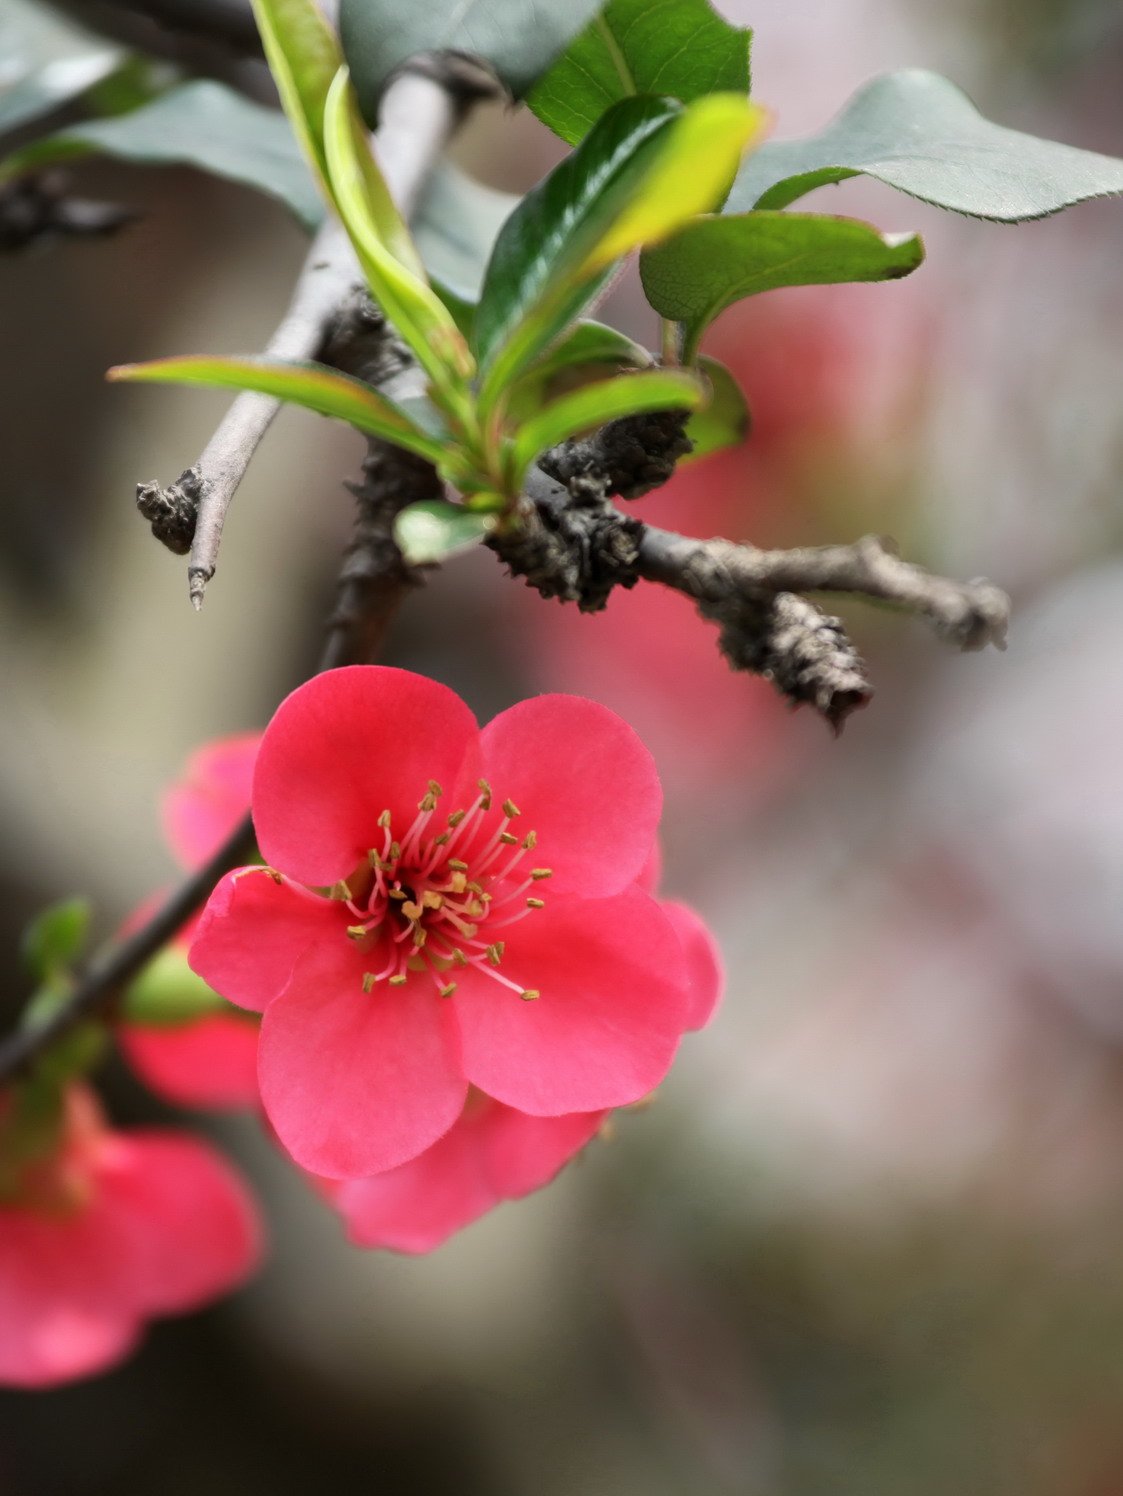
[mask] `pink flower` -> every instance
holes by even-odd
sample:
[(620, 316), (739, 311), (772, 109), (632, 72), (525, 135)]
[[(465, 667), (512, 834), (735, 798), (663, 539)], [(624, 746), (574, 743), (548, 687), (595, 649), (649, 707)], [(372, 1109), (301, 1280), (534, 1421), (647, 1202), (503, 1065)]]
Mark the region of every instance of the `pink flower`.
[(215, 1151), (199, 1140), (159, 1129), (108, 1130), (90, 1092), (77, 1085), (69, 1092), (62, 1143), (52, 1156), (25, 1170), (17, 1180), (7, 1176), (0, 1204), (0, 1383), (26, 1387), (48, 1386), (105, 1370), (125, 1357), (135, 1345), (148, 1318), (194, 1310), (240, 1284), (255, 1267), (260, 1255), (260, 1231), (255, 1208), (239, 1179)]
[[(338, 1181), (312, 1176), (313, 1182), (344, 1219), (349, 1239), (357, 1246), (426, 1253), (503, 1201), (514, 1200), (545, 1186), (592, 1139), (608, 1116), (607, 1109), (540, 1118), (504, 1105), (472, 1088), (458, 1120), (438, 1141), (411, 1161), (367, 1178)], [(676, 928), (686, 961), (690, 992), (688, 1028), (701, 1028), (713, 1014), (723, 981), (716, 945), (700, 917), (682, 903), (666, 902), (661, 906)], [(659, 854), (654, 847), (640, 876), (640, 885), (653, 893), (659, 881)]]
[(407, 672), (374, 666), (334, 670), (303, 685), (282, 704), (264, 736), (254, 777), (253, 804), (259, 844), (271, 867), (240, 869), (219, 883), (205, 910), (190, 956), (195, 971), (230, 1000), (263, 1013), (258, 1072), (265, 1108), (283, 1144), (303, 1168), (331, 1178), (364, 1178), (414, 1159), (446, 1133), (461, 1114), (470, 1083), (492, 1099), (538, 1118), (601, 1110), (640, 1099), (660, 1083), (694, 1014), (688, 964), (674, 921), (638, 881), (653, 846), (662, 796), (651, 758), (630, 728), (605, 708), (579, 698), (547, 696), (520, 703), (480, 731), (467, 707), (446, 687)]
[[(210, 1108), (257, 1106), (257, 1024), (247, 1015), (229, 1008), (174, 1024), (121, 1023), (117, 1039), (132, 1067), (151, 1090), (177, 1105)], [(205, 863), (249, 810), (254, 761), (262, 737), (259, 731), (225, 737), (204, 745), (191, 756), (182, 777), (170, 787), (164, 799), (163, 816), (167, 838), (180, 864), (189, 870)], [(159, 899), (147, 901), (131, 918), (126, 928), (138, 926), (158, 905)], [(186, 951), (198, 925), (194, 919), (181, 930), (176, 943)]]

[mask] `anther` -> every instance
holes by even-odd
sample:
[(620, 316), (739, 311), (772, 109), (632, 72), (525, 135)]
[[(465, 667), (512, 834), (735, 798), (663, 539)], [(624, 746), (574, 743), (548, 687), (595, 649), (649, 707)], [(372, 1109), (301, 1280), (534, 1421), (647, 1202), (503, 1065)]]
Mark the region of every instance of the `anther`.
[(429, 792), (418, 804), (418, 810), (424, 812), (432, 812), (436, 807), (436, 796)]
[(380, 855), (376, 849), (370, 849), (368, 852), (368, 861), (371, 868), (376, 871), (382, 870), (384, 866)]
[(473, 900), (467, 906), (465, 911), (470, 917), (477, 918), (484, 913), (484, 905), (478, 900)]
[(442, 846), (448, 843), (450, 836), (448, 832), (445, 832), (433, 839), (433, 845), (438, 846)]
[(502, 955), (502, 943), (496, 943), (486, 948), (486, 955), (490, 964), (497, 967), (500, 963)]
[(399, 901), (404, 901), (408, 899), (408, 896), (404, 890), (395, 888), (388, 891), (389, 898)]
[(509, 798), (503, 802), (503, 810), (505, 815), (509, 817), (515, 817), (521, 814), (517, 806)]
[(465, 891), (467, 881), (465, 872), (459, 871), (453, 873), (450, 881), (451, 885), (451, 891), (459, 895)]
[(407, 980), (406, 974), (397, 974), (389, 978), (389, 985), (396, 986), (402, 986), (406, 984)]
[(467, 958), (464, 952), (459, 948), (454, 948), (451, 954), (451, 958), (454, 964), (463, 967), (467, 965)]
[(387, 809), (380, 814), (377, 823), (381, 829), (388, 829), (391, 823), (391, 812)]
[(527, 898), (526, 905), (529, 909), (541, 909), (545, 907), (544, 901), (536, 898)]
[(522, 844), (525, 849), (530, 850), (537, 844), (537, 835), (535, 831), (531, 831), (524, 839)]
[(330, 891), (330, 897), (334, 899), (340, 899), (345, 901), (350, 900), (352, 896), (348, 885), (345, 880), (338, 880), (332, 887)]
[(452, 869), (457, 872), (467, 873), (468, 869), (468, 864), (462, 860), (456, 859), (449, 859), (448, 866)]
[(467, 890), (479, 895), (483, 893), (482, 885), (475, 881), (468, 881), (465, 886)]
[(367, 933), (366, 927), (362, 925), (357, 925), (346, 927), (346, 936), (353, 940), (361, 940)]
[[(540, 990), (534, 989), (525, 989), (519, 994), (523, 1001), (534, 1001), (539, 999), (541, 995)], [(391, 981), (395, 980), (392, 977)]]
[(426, 889), (422, 896), (422, 906), (437, 910), (442, 907), (444, 900), (442, 895), (431, 889)]
[(499, 840), (506, 845), (513, 846), (518, 844), (518, 838), (514, 835), (508, 832), (502, 832), (499, 836)]
[(401, 856), (401, 847), (399, 843), (395, 841), (390, 844), (389, 857), (391, 862), (396, 862), (400, 860)]
[(436, 797), (441, 797), (444, 793), (440, 784), (431, 778), (428, 782), (428, 787), (431, 794)]
[(374, 972), (367, 972), (363, 974), (362, 983), (362, 988), (363, 992), (369, 994), (372, 990), (376, 980)]
[(544, 868), (540, 868), (531, 870), (530, 877), (537, 882), (548, 878), (552, 876), (552, 869)]
[(468, 813), (462, 809), (448, 816), (448, 824), (452, 829), (459, 825), (465, 818)]
[(439, 989), (439, 996), (443, 998), (449, 998), (456, 992), (458, 983), (452, 982), (445, 986)]
[(491, 793), (491, 787), (488, 781), (482, 778), (477, 781), (478, 788), (485, 794), (490, 795)]
[(402, 903), (401, 909), (403, 914), (408, 920), (413, 921), (420, 919), (422, 912), (422, 907), (415, 902), (408, 900)]
[(413, 933), (414, 950), (422, 948), (425, 944), (428, 937), (428, 933), (426, 929), (420, 927)]

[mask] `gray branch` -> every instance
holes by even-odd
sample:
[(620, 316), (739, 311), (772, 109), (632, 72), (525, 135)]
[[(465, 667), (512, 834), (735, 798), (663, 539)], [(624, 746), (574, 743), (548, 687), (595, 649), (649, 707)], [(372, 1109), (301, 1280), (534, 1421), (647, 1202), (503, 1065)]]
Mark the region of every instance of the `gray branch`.
[[(153, 481), (137, 486), (137, 506), (152, 526), (154, 535), (179, 555), (190, 551), (188, 578), (192, 603), (199, 608), (216, 567), (225, 519), (233, 496), (282, 402), (249, 391), (238, 396), (196, 464), (166, 489)], [(401, 75), (387, 92), (375, 146), (387, 183), (402, 213), (408, 217), (462, 109), (456, 94), (430, 76), (408, 72)], [(362, 276), (342, 227), (331, 218), (317, 235), (302, 270), (289, 310), (265, 349), (266, 357), (288, 360), (310, 360), (320, 356), (342, 306)]]

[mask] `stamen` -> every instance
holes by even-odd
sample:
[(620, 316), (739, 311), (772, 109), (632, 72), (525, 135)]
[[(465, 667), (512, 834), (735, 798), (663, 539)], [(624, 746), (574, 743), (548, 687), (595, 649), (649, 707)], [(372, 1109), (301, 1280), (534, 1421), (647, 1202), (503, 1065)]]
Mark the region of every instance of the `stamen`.
[(431, 778), (428, 782), (428, 787), (431, 794), (438, 798), (442, 796), (444, 792), (440, 784)]
[(433, 838), (433, 845), (438, 847), (446, 845), (450, 841), (450, 836), (447, 832)]
[(509, 798), (503, 802), (502, 807), (505, 815), (510, 818), (518, 816), (522, 813)]
[(391, 844), (388, 854), (391, 862), (396, 863), (401, 859), (402, 854), (401, 845), (394, 840)]
[(406, 984), (407, 980), (407, 975), (402, 973), (389, 977), (389, 985), (396, 986), (402, 986)]
[(546, 879), (552, 876), (552, 869), (546, 868), (538, 868), (531, 871), (530, 876), (532, 880), (539, 881)]
[(518, 838), (509, 832), (501, 832), (499, 835), (499, 841), (506, 845), (513, 846), (518, 844)]
[(391, 822), (391, 812), (387, 809), (380, 814), (377, 823), (381, 829), (389, 829)]
[(425, 928), (419, 927), (413, 932), (414, 946), (415, 952), (424, 947), (428, 938), (428, 932)]
[(527, 898), (526, 903), (526, 908), (534, 910), (541, 909), (545, 907), (544, 901), (536, 898)]
[(467, 873), (469, 866), (466, 862), (458, 859), (449, 859), (448, 865), (454, 872)]
[(491, 965), (496, 966), (500, 964), (504, 946), (504, 943), (500, 942), (488, 946), (486, 952), (487, 959)]
[(374, 972), (367, 972), (363, 974), (362, 983), (362, 989), (364, 993), (369, 994), (372, 990), (376, 980)]
[(467, 814), (466, 810), (461, 809), (453, 814), (448, 816), (448, 824), (450, 828), (455, 828), (464, 820)]
[(401, 911), (408, 920), (413, 921), (420, 919), (422, 912), (422, 907), (415, 902), (408, 900), (402, 903)]
[(433, 812), (436, 807), (436, 796), (430, 792), (424, 796), (418, 804), (419, 811), (427, 814)]
[(361, 925), (347, 926), (346, 931), (347, 937), (353, 940), (360, 940), (368, 933), (366, 925)]
[(524, 840), (522, 845), (527, 850), (533, 849), (536, 845), (537, 841), (537, 835), (535, 831), (530, 831)]
[(347, 901), (351, 900), (352, 896), (350, 888), (345, 880), (338, 880), (331, 888), (329, 898)]
[(400, 901), (407, 900), (408, 896), (403, 889), (396, 887), (388, 890), (388, 897)]
[(435, 910), (439, 910), (444, 904), (444, 899), (443, 895), (431, 889), (426, 889), (422, 896), (422, 905)]
[(464, 952), (458, 947), (454, 947), (451, 954), (451, 958), (456, 965), (463, 967), (467, 965), (467, 958)]
[(381, 871), (384, 865), (380, 856), (377, 850), (372, 848), (368, 852), (368, 862), (371, 868), (376, 871)]
[(535, 1001), (539, 999), (541, 995), (540, 990), (534, 989), (525, 989), (519, 994), (524, 1001)]
[(439, 996), (443, 998), (450, 998), (456, 992), (458, 984), (454, 981), (439, 989)]

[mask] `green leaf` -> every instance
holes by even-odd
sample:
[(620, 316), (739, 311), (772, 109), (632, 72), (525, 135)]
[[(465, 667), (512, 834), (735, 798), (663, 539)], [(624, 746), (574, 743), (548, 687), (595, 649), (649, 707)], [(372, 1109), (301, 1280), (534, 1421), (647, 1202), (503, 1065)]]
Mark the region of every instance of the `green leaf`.
[(710, 400), (692, 415), (686, 426), (685, 435), (694, 443), (691, 452), (679, 459), (678, 467), (688, 465), (717, 451), (741, 444), (748, 435), (751, 423), (750, 414), (741, 387), (730, 369), (718, 360), (704, 355), (698, 359), (697, 367), (706, 377), (711, 389)]
[(437, 389), (454, 405), (476, 367), (452, 314), (428, 284), (425, 273), (363, 137), (346, 69), (341, 70), (328, 94), (324, 124), (328, 176), (335, 201), (376, 300), (430, 376)]
[(558, 398), (519, 428), (514, 437), (512, 456), (512, 482), (519, 485), (527, 469), (541, 452), (575, 435), (600, 428), (609, 422), (624, 417), (657, 410), (678, 409), (697, 410), (705, 400), (706, 389), (693, 373), (682, 370), (657, 370), (628, 375), (587, 385)]
[(477, 301), (484, 271), (501, 228), (521, 199), (517, 195), (501, 192), (477, 182), (446, 159), (441, 161), (430, 177), (412, 217), (414, 240), (428, 273), (465, 301)]
[(181, 1025), (219, 1011), (238, 1012), (215, 993), (189, 966), (183, 946), (172, 944), (164, 948), (152, 959), (126, 991), (119, 1012), (124, 1021), (152, 1026), (170, 1026)]
[(497, 521), (495, 514), (468, 510), (461, 506), (439, 500), (428, 500), (409, 505), (398, 514), (394, 522), (394, 537), (408, 565), (436, 564), (473, 547), (494, 528)]
[(0, 21), (0, 132), (6, 133), (54, 111), (110, 76), (123, 62), (123, 51), (103, 38), (96, 37), (68, 21), (44, 5), (29, 3), (25, 0), (4, 0)]
[(613, 327), (593, 320), (583, 320), (578, 323), (527, 370), (525, 378), (546, 383), (568, 370), (587, 367), (643, 369), (655, 362), (650, 351)]
[(22, 951), (24, 962), (32, 978), (38, 983), (49, 983), (70, 969), (82, 955), (88, 936), (91, 917), (91, 905), (85, 897), (73, 897), (53, 904), (36, 916), (22, 935)]
[(503, 226), (488, 266), (476, 322), (476, 354), (487, 375), (480, 401), (483, 408), (597, 296), (620, 258), (643, 244), (657, 241), (722, 199), (748, 137), (761, 127), (763, 116), (741, 96), (713, 94), (683, 109), (670, 100), (647, 97), (623, 100), (606, 113), (578, 148), (526, 197)]
[(365, 383), (314, 363), (291, 363), (258, 358), (188, 356), (110, 368), (106, 377), (112, 381), (168, 383), (255, 391), (285, 400), (320, 414), (344, 420), (356, 428), (410, 450), (435, 463), (444, 459), (446, 449), (412, 422), (400, 408)]
[(885, 235), (861, 220), (809, 214), (759, 211), (736, 215), (698, 217), (668, 241), (644, 252), (640, 264), (644, 290), (652, 306), (662, 316), (683, 324), (685, 333), (684, 361), (691, 362), (704, 328), (725, 308), (750, 295), (787, 286), (895, 279), (908, 274), (924, 260), (923, 244), (916, 235)]
[(341, 0), (340, 25), (344, 51), (355, 80), (363, 112), (372, 126), (376, 121), (380, 99), (392, 72), (416, 53), (453, 50), (486, 60), (514, 96), (520, 99), (561, 53), (596, 11), (602, 0), (480, 0)]
[(577, 144), (611, 105), (628, 96), (640, 94), (668, 95), (685, 103), (717, 91), (749, 92), (751, 30), (730, 26), (706, 0), (610, 0), (529, 95), (527, 102), (536, 115), (568, 143)]
[(329, 197), (323, 136), (323, 116), (328, 93), (343, 60), (336, 37), (315, 0), (251, 0), (269, 66), (283, 106), (307, 158), (319, 176), (324, 190)]
[(185, 164), (258, 189), (280, 199), (307, 225), (314, 228), (324, 213), (312, 180), (284, 116), (250, 101), (218, 82), (198, 81), (180, 85), (144, 106), (125, 115), (77, 124), (22, 149), (0, 165), (0, 180), (61, 160), (102, 153), (143, 165)]
[(822, 132), (802, 140), (767, 144), (746, 163), (730, 196), (731, 209), (780, 209), (816, 187), (864, 173), (934, 205), (969, 215), (1009, 223), (1046, 216), (1083, 200), (1123, 191), (1123, 161), (1023, 134), (986, 121), (956, 86), (930, 71), (908, 69), (879, 76), (864, 86)]

